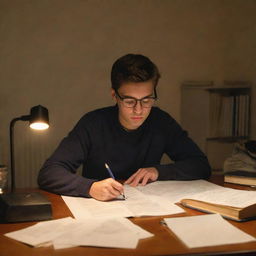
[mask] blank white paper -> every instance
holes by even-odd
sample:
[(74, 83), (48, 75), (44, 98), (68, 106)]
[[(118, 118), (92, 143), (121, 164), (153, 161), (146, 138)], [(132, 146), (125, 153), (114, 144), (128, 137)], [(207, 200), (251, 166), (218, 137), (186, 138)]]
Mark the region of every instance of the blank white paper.
[(40, 222), (27, 228), (12, 232), (6, 233), (5, 236), (35, 247), (44, 246), (49, 246), (53, 244), (55, 249), (60, 249), (78, 246), (96, 246), (103, 247), (126, 248), (135, 249), (139, 240), (153, 236), (154, 235), (136, 225), (127, 219), (123, 218), (89, 218), (85, 220), (79, 221), (69, 217), (66, 218), (49, 221)]
[(246, 233), (235, 227), (227, 221), (222, 218), (219, 214), (209, 214), (207, 215), (191, 216), (187, 217), (167, 218), (164, 219), (167, 225), (186, 246), (190, 248), (213, 246), (228, 244), (244, 243), (247, 242), (256, 241), (256, 239)]
[(70, 217), (66, 217), (68, 218), (64, 218), (53, 220), (40, 222), (29, 227), (19, 230), (11, 232), (4, 234), (8, 237), (19, 241), (30, 245), (36, 247), (47, 245), (51, 244), (51, 241), (55, 238), (63, 233), (65, 233), (74, 223), (75, 221), (76, 220)]
[(55, 249), (59, 249), (76, 246), (89, 246), (108, 247), (131, 248), (136, 248), (139, 239), (130, 232), (125, 228), (116, 221), (110, 219), (109, 221), (105, 222), (100, 221), (97, 223), (91, 221), (89, 222), (84, 222), (78, 223), (70, 230), (64, 234), (53, 240), (53, 244)]
[(145, 238), (153, 236), (152, 234), (144, 230), (127, 219), (123, 218), (107, 219), (93, 218), (81, 221), (77, 221), (76, 225), (72, 229), (53, 240), (53, 244), (55, 249), (61, 249), (76, 246), (94, 246), (103, 247), (124, 248), (128, 248), (132, 249), (136, 248), (139, 240)]

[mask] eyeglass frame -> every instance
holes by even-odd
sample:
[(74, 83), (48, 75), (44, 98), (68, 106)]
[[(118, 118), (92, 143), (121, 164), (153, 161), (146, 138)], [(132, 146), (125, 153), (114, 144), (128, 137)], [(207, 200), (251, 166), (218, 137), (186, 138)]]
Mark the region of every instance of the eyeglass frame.
[(124, 106), (128, 108), (132, 108), (136, 107), (138, 102), (140, 102), (140, 106), (145, 108), (149, 108), (153, 106), (154, 103), (153, 102), (152, 106), (148, 107), (143, 106), (142, 101), (145, 99), (153, 99), (155, 102), (158, 98), (157, 95), (156, 88), (154, 88), (154, 96), (147, 96), (140, 99), (135, 98), (130, 96), (126, 96), (124, 97), (120, 96), (120, 95), (116, 89), (115, 92), (115, 93), (122, 102), (126, 99), (131, 99), (135, 100), (135, 103), (132, 107)]

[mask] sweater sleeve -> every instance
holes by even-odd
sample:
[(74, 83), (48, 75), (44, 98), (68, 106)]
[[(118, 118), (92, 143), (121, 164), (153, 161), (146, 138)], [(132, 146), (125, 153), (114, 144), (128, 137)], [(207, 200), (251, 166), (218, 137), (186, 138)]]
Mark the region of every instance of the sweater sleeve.
[(88, 179), (81, 176), (76, 173), (77, 169), (84, 161), (87, 156), (90, 145), (90, 139), (88, 134), (84, 126), (84, 121), (80, 121), (75, 127), (69, 134), (68, 136), (63, 139), (55, 151), (50, 158), (46, 160), (39, 173), (38, 178), (38, 183), (40, 188), (57, 194), (72, 196), (90, 197), (89, 194), (89, 190), (93, 182), (97, 180)]
[(183, 130), (177, 122), (173, 118), (168, 124), (166, 128), (168, 133), (167, 138), (165, 153), (169, 156), (173, 163), (160, 165), (155, 166), (159, 173), (158, 180), (184, 180), (203, 179), (207, 179), (211, 174), (211, 169), (207, 158), (204, 154), (194, 142), (188, 137), (187, 132)]

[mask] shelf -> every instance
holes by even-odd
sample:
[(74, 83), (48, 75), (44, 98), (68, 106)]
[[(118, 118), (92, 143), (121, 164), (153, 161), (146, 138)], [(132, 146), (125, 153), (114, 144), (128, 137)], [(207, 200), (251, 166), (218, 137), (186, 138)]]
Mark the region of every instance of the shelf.
[(251, 113), (250, 109), (251, 101), (251, 89), (250, 82), (244, 81), (236, 81), (234, 82), (224, 81), (223, 86), (214, 86), (213, 83), (197, 82), (183, 83), (181, 87), (181, 124), (183, 129), (187, 130), (190, 136), (207, 156), (213, 168), (222, 168), (224, 160), (232, 153), (234, 143), (250, 139), (250, 133)]
[(214, 87), (205, 89), (211, 93), (216, 93), (221, 94), (227, 96), (243, 95), (247, 95), (250, 94), (251, 88), (249, 87)]
[(250, 138), (247, 136), (239, 136), (237, 137), (207, 137), (206, 140), (209, 141), (213, 141), (228, 142), (228, 143), (230, 142), (231, 143), (243, 140), (247, 140)]

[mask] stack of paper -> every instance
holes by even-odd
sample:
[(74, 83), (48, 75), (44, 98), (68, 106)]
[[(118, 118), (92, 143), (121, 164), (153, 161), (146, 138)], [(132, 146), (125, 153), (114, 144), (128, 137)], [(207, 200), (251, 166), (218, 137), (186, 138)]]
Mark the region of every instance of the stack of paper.
[(27, 228), (5, 234), (6, 237), (12, 238), (35, 247), (53, 245), (55, 249), (60, 249), (78, 246), (93, 246), (104, 247), (127, 248), (136, 248), (139, 240), (145, 238), (153, 236), (152, 234), (144, 230), (127, 219), (123, 218), (90, 218), (86, 220), (80, 221), (68, 217), (66, 218), (50, 221), (40, 222)]

